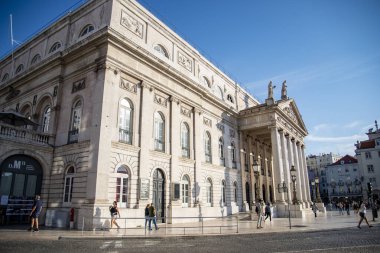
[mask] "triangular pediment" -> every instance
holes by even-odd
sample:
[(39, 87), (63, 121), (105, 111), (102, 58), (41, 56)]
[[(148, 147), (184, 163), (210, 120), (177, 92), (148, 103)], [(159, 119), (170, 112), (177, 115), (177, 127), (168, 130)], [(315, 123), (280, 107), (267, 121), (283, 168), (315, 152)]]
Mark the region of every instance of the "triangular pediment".
[(307, 130), (304, 122), (296, 104), (294, 100), (295, 99), (287, 99), (289, 100), (278, 101), (278, 108), (285, 114), (287, 119), (295, 124), (307, 133)]

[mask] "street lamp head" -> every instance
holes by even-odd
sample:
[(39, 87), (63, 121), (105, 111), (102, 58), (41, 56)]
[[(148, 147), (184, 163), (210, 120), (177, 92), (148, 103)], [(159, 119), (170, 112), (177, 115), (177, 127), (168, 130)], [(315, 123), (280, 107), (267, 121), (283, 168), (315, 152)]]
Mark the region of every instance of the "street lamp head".
[(318, 184), (319, 182), (319, 178), (317, 177), (315, 177), (315, 183)]
[[(252, 166), (255, 173), (259, 173), (260, 169), (260, 162), (259, 164), (258, 160), (254, 160), (253, 165)], [(260, 156), (258, 156), (258, 159), (260, 159)]]
[(311, 185), (314, 186), (315, 184), (315, 182), (313, 181), (311, 181)]
[(290, 171), (291, 177), (294, 182), (296, 178), (296, 170), (294, 166), (295, 165), (292, 165)]

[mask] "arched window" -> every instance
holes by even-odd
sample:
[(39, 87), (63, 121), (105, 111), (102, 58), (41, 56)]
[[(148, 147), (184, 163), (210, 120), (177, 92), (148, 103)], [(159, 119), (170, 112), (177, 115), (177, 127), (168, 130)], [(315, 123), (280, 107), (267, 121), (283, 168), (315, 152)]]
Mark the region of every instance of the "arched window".
[(222, 180), (221, 193), (222, 197), (221, 195), (222, 205), (225, 206), (226, 204), (226, 191), (225, 187), (226, 185), (224, 180)]
[(94, 26), (90, 24), (86, 26), (81, 30), (79, 37), (82, 37), (90, 33), (94, 30)]
[(206, 87), (211, 88), (211, 83), (208, 79), (208, 77), (207, 79), (204, 75), (201, 80), (203, 85)]
[(222, 100), (224, 99), (223, 96), (223, 92), (221, 88), (222, 87), (217, 86), (216, 90), (215, 91), (217, 97)]
[(227, 101), (231, 102), (229, 103), (234, 103), (234, 101), (232, 95), (228, 94), (227, 97)]
[(32, 59), (31, 61), (31, 65), (33, 65), (41, 61), (41, 57), (40, 54), (36, 54)]
[(132, 138), (133, 108), (130, 102), (126, 99), (122, 99), (120, 103), (119, 112), (119, 141), (125, 143), (132, 144)]
[(157, 111), (154, 115), (154, 138), (155, 146), (154, 144), (155, 150), (164, 152), (165, 150), (165, 134), (164, 136), (165, 130), (165, 123), (164, 118), (162, 114), (158, 112)]
[(120, 165), (122, 166), (118, 167), (116, 173), (117, 173), (116, 182), (116, 193), (115, 200), (121, 208), (122, 207), (127, 207), (128, 203), (129, 187), (129, 168), (124, 165)]
[(238, 195), (237, 186), (237, 182), (234, 182), (233, 187), (234, 187), (233, 191), (234, 189), (234, 202), (237, 202), (237, 193)]
[(16, 72), (16, 74), (21, 73), (19, 72), (23, 71), (24, 67), (24, 66), (25, 65), (21, 64), (17, 67)]
[(208, 206), (212, 206), (212, 182), (210, 178), (208, 178), (206, 182), (206, 202)]
[(189, 185), (190, 181), (188, 176), (186, 175), (184, 175), (182, 179), (182, 206), (184, 207), (188, 207), (189, 205)]
[(69, 143), (73, 143), (78, 142), (79, 131), (81, 122), (82, 106), (82, 102), (81, 100), (77, 100), (73, 105), (71, 113), (71, 121), (69, 135), (68, 141)]
[(42, 132), (47, 133), (49, 129), (49, 125), (51, 113), (51, 107), (49, 106), (47, 106), (43, 112), (42, 123)]
[(211, 144), (211, 136), (209, 132), (207, 130), (205, 133), (204, 140), (205, 156), (205, 161), (209, 163), (212, 163), (212, 159)]
[(236, 160), (235, 147), (234, 142), (231, 142), (231, 150), (230, 148), (231, 156), (231, 160), (233, 164), (233, 167), (236, 162)]
[(157, 43), (154, 47), (154, 50), (163, 56), (167, 58), (169, 58), (169, 55), (167, 51), (162, 45), (158, 44)]
[(189, 131), (189, 127), (187, 123), (182, 123), (181, 128), (181, 139), (182, 157), (190, 158), (190, 144)]
[(219, 139), (219, 143), (218, 148), (219, 146), (219, 152), (220, 164), (221, 166), (225, 166), (224, 151), (224, 142), (223, 137), (220, 137)]
[(52, 53), (56, 51), (61, 47), (61, 43), (59, 42), (57, 42), (53, 44), (49, 51), (49, 53)]
[(3, 76), (1, 81), (3, 82), (7, 80), (8, 80), (9, 76), (8, 72), (7, 74), (6, 72)]
[(73, 187), (73, 183), (75, 172), (74, 168), (75, 167), (71, 166), (67, 169), (65, 177), (64, 186), (63, 202), (66, 203), (71, 203), (72, 197)]

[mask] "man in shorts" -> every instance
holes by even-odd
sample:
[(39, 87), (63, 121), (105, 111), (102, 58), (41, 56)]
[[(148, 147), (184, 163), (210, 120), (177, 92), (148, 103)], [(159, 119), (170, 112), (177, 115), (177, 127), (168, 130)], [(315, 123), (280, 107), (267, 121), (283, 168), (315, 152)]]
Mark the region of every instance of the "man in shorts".
[(36, 194), (35, 199), (30, 215), (31, 219), (31, 227), (27, 230), (30, 231), (39, 231), (38, 224), (38, 218), (41, 212), (42, 208), (42, 200), (40, 200), (40, 196)]

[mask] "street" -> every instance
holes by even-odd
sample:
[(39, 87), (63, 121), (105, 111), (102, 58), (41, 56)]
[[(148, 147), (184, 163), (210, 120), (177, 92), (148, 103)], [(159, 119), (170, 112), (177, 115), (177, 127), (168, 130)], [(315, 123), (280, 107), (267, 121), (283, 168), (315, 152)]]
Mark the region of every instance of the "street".
[(181, 252), (356, 252), (380, 252), (380, 226), (377, 224), (370, 228), (364, 224), (361, 229), (354, 227), (320, 231), (292, 232), (253, 234), (206, 236), (173, 237), (155, 238), (123, 238), (89, 239), (84, 238), (72, 239), (52, 240), (40, 239), (37, 233), (33, 233), (31, 238), (26, 231), (26, 239), (16, 238), (12, 241), (6, 240), (0, 238), (0, 252), (84, 252), (145, 252), (149, 251), (156, 252), (176, 253)]

